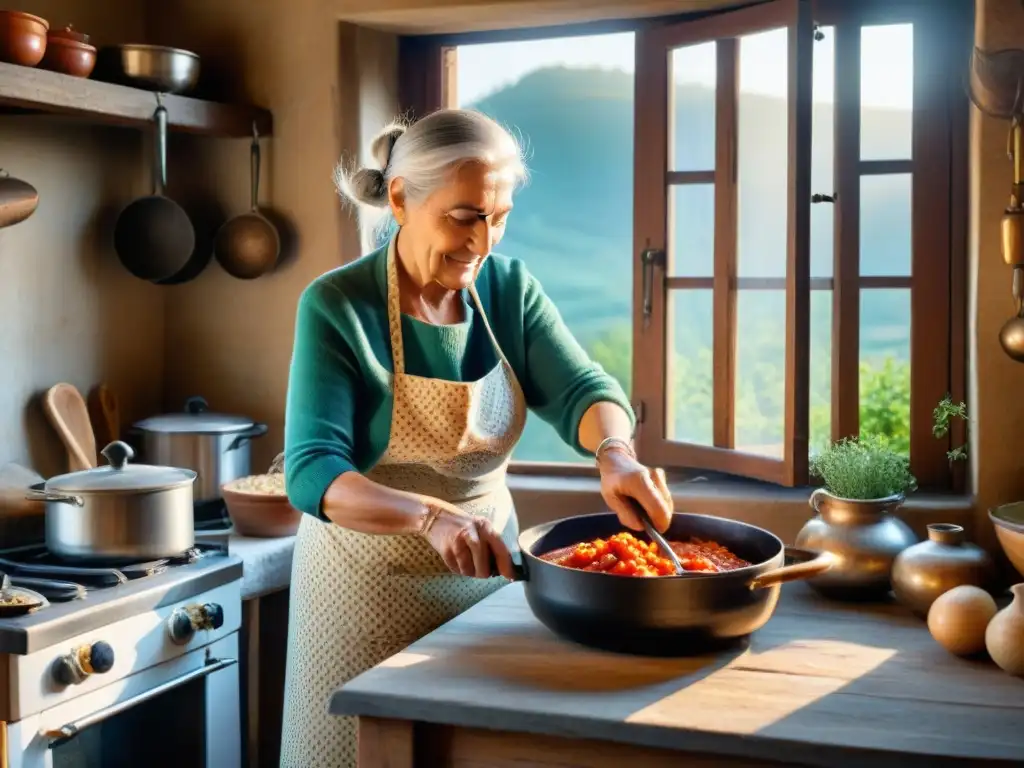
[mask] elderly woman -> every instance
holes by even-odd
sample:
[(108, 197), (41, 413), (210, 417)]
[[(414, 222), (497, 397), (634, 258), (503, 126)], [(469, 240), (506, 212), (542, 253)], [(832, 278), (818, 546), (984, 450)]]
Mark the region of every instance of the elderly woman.
[(596, 457), (603, 499), (629, 528), (641, 530), (631, 504), (638, 501), (662, 531), (671, 515), (664, 480), (638, 462), (631, 445), (633, 422), (630, 405), (620, 386), (585, 354), (523, 262), (491, 253), (510, 224), (514, 191), (526, 174), (517, 141), (496, 122), (472, 110), (441, 110), (407, 126), (391, 125), (372, 142), (372, 154), (381, 167), (340, 174), (341, 193), (358, 204), (390, 210), (398, 229), (385, 247), (317, 278), (302, 294), (298, 307), (286, 416), (287, 490), (292, 504), (303, 513), (294, 555), (281, 766), (355, 766), (356, 722), (327, 714), (329, 695), (345, 682), (387, 658), (508, 582), (519, 529), (505, 473), (530, 407), (581, 454)]

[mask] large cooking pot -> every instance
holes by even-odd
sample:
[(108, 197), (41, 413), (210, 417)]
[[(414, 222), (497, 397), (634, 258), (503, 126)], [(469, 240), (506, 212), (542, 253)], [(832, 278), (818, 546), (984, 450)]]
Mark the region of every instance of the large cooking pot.
[(753, 525), (718, 517), (676, 512), (665, 536), (671, 541), (687, 541), (694, 537), (717, 542), (753, 565), (731, 571), (654, 577), (633, 577), (572, 569), (541, 559), (541, 555), (594, 538), (605, 538), (624, 530), (616, 515), (603, 513), (568, 518), (524, 530), (518, 540), (523, 562), (516, 564), (517, 580), (523, 581), (527, 602), (537, 618), (558, 635), (581, 644), (606, 650), (646, 655), (687, 656), (739, 641), (763, 626), (772, 616), (783, 583), (820, 574), (832, 567), (832, 555), (786, 547), (776, 535)]
[(192, 489), (197, 474), (189, 469), (128, 463), (133, 457), (131, 446), (116, 440), (100, 451), (110, 465), (60, 475), (45, 481), (41, 490), (30, 490), (25, 493), (28, 499), (45, 501), (45, 538), (47, 549), (55, 555), (69, 559), (111, 562), (156, 559), (180, 555), (194, 546), (193, 504)]
[(148, 463), (187, 468), (195, 471), (198, 476), (193, 493), (195, 502), (213, 501), (222, 498), (221, 488), (224, 484), (251, 474), (251, 439), (267, 434), (268, 426), (245, 417), (210, 412), (207, 402), (201, 397), (188, 398), (182, 412), (151, 417), (134, 424), (133, 429), (139, 439), (140, 452)]

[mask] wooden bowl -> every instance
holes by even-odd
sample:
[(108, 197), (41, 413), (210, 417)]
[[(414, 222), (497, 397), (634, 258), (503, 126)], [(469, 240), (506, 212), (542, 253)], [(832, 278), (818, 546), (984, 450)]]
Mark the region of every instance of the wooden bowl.
[(49, 25), (46, 20), (34, 15), (18, 11), (0, 11), (0, 61), (33, 68), (43, 59), (47, 45), (47, 34)]
[(97, 50), (94, 46), (68, 37), (55, 36), (50, 34), (45, 53), (40, 66), (45, 69), (77, 77), (88, 78), (96, 64)]
[(994, 526), (997, 538), (1006, 556), (1017, 571), (1024, 577), (1024, 502), (1017, 502), (996, 507), (989, 510), (989, 517)]
[(223, 485), (221, 490), (224, 498), (229, 516), (237, 533), (244, 536), (263, 538), (275, 538), (295, 535), (303, 514), (292, 507), (284, 493), (270, 493), (245, 490), (247, 484), (255, 478), (264, 478), (268, 476), (249, 476)]

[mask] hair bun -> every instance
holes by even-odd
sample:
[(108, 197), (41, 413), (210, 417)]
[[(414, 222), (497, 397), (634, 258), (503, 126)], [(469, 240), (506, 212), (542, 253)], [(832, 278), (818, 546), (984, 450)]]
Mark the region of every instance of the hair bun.
[(370, 146), (371, 155), (379, 164), (381, 169), (387, 168), (393, 148), (398, 139), (406, 132), (406, 126), (397, 122), (393, 122), (382, 130), (373, 140)]
[(359, 202), (376, 207), (381, 207), (387, 204), (387, 187), (383, 173), (380, 169), (360, 168), (347, 179), (350, 194)]

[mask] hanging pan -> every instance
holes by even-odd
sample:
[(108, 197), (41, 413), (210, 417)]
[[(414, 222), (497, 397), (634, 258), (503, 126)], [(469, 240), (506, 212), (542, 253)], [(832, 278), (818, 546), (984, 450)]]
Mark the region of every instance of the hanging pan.
[(154, 114), (157, 126), (154, 189), (153, 194), (134, 200), (119, 214), (114, 231), (114, 247), (124, 267), (138, 278), (155, 282), (170, 278), (184, 268), (192, 256), (196, 243), (194, 228), (183, 208), (165, 195), (166, 177), (167, 110), (161, 103)]

